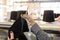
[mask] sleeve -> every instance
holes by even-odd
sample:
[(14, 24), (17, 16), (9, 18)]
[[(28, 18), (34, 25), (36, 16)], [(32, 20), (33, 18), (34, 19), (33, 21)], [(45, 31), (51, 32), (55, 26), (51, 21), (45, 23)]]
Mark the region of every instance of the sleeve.
[(31, 30), (36, 36), (37, 40), (51, 40), (51, 38), (47, 35), (48, 34), (44, 32), (37, 24), (36, 22), (32, 27)]
[(23, 32), (28, 32), (29, 30), (28, 25), (26, 20), (24, 18), (23, 27)]
[(18, 28), (21, 24), (21, 18), (18, 18), (13, 24), (11, 27), (15, 27), (14, 28), (18, 26)]
[[(18, 29), (22, 31), (23, 29), (23, 32), (28, 32), (29, 31), (27, 21), (24, 19), (20, 17), (20, 18), (17, 19), (12, 26), (12, 28), (11, 28), (13, 31), (18, 30)], [(23, 24), (23, 28), (22, 26)], [(22, 23), (22, 21), (23, 21), (23, 22)], [(16, 27), (17, 27), (17, 28), (16, 29)]]
[[(10, 33), (11, 31), (14, 32), (18, 30), (18, 27), (16, 26), (20, 26), (20, 21), (19, 20), (21, 19), (17, 19), (9, 29), (8, 32), (8, 36), (10, 39)], [(16, 29), (16, 27), (17, 27), (17, 28)]]

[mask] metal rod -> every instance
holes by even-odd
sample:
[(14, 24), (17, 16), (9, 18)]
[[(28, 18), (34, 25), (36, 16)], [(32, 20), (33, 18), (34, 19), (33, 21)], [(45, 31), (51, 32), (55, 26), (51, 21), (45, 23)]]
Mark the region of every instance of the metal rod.
[(18, 2), (20, 1), (16, 1), (13, 3), (36, 3), (47, 2), (60, 2), (58, 1), (24, 1)]

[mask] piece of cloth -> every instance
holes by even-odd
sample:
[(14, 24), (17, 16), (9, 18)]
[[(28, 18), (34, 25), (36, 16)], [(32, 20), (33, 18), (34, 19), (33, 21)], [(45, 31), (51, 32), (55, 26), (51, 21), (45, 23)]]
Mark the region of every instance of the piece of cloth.
[(47, 34), (47, 33), (42, 30), (38, 25), (36, 22), (32, 27), (31, 30), (36, 36), (36, 39), (39, 40), (51, 40), (51, 39)]
[(9, 28), (8, 35), (10, 39), (10, 32), (12, 31), (14, 34), (14, 39), (18, 38), (20, 40), (27, 40), (27, 39), (24, 34), (24, 32), (28, 32), (29, 31), (27, 21), (24, 19), (20, 17), (13, 23), (13, 25)]

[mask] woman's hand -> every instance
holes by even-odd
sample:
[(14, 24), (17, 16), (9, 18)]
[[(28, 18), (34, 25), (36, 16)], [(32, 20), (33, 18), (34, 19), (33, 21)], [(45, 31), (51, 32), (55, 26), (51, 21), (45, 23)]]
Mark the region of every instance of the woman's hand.
[(8, 36), (8, 40), (10, 40), (14, 39), (14, 34), (11, 30), (10, 35), (10, 39)]
[(25, 19), (27, 19), (30, 25), (33, 26), (35, 23), (34, 19), (29, 15), (28, 14), (24, 14), (22, 17)]

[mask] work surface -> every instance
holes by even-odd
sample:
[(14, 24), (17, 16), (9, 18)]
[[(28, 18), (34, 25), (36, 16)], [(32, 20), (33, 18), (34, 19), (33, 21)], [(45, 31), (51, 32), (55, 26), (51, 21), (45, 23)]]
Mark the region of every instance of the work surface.
[[(46, 23), (42, 24), (41, 22), (37, 22), (37, 23), (40, 27), (41, 28), (44, 30), (53, 30), (57, 31), (60, 30), (60, 24), (48, 23)], [(0, 28), (6, 28), (7, 29), (11, 27), (11, 25), (15, 22), (0, 22)]]
[(60, 23), (56, 22), (49, 23), (47, 22), (43, 22), (39, 21), (37, 22), (36, 22), (39, 26), (41, 28), (44, 30), (52, 30), (56, 31), (60, 30)]
[(10, 25), (13, 25), (14, 22), (0, 22), (0, 29), (8, 29), (12, 26)]

